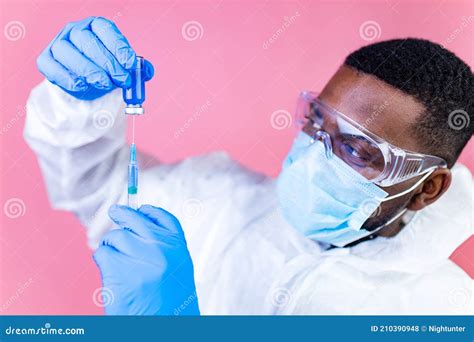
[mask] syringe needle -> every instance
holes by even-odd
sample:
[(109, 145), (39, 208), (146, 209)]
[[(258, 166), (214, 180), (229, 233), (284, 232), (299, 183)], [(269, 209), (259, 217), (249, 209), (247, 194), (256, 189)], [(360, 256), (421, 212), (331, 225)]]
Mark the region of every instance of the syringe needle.
[(133, 116), (132, 119), (132, 143), (134, 146), (135, 142), (135, 116)]
[(128, 168), (128, 205), (133, 209), (138, 209), (138, 201), (137, 197), (138, 189), (138, 168), (136, 160), (136, 146), (133, 142), (130, 147), (130, 156)]

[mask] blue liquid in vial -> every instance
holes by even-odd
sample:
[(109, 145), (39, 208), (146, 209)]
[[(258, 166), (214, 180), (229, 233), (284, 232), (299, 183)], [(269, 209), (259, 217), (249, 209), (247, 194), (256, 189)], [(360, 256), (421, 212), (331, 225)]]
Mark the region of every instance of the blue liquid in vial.
[(131, 71), (132, 82), (131, 87), (123, 89), (123, 99), (126, 103), (125, 114), (143, 114), (144, 112), (142, 105), (145, 100), (145, 79), (144, 58), (137, 55), (137, 59), (136, 66)]

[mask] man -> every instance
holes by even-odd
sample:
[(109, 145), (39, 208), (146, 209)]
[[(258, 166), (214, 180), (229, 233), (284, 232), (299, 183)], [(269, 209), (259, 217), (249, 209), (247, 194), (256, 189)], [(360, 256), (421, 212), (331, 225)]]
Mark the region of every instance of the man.
[[(53, 207), (73, 211), (86, 227), (91, 247), (97, 248), (94, 257), (100, 269), (105, 289), (113, 293), (114, 301), (105, 309), (110, 314), (470, 314), (471, 280), (447, 258), (472, 232), (472, 177), (465, 167), (453, 164), (472, 135), (473, 75), (469, 67), (452, 53), (431, 42), (417, 39), (392, 40), (367, 46), (351, 54), (319, 94), (302, 91), (296, 113), (301, 127), (277, 181), (244, 168), (223, 153), (194, 157), (172, 165), (161, 164), (142, 155), (141, 202), (150, 204), (135, 210), (115, 203), (125, 203), (126, 195), (120, 184), (125, 184), (128, 150), (125, 140), (120, 88), (131, 84), (129, 71), (135, 62), (135, 53), (113, 23), (103, 18), (92, 17), (66, 26), (38, 58), (38, 67), (47, 79), (32, 91), (29, 99), (25, 138), (38, 156)], [(147, 79), (153, 78), (153, 67), (147, 62)], [(97, 124), (106, 112), (107, 124)], [(467, 124), (459, 126), (459, 115)]]

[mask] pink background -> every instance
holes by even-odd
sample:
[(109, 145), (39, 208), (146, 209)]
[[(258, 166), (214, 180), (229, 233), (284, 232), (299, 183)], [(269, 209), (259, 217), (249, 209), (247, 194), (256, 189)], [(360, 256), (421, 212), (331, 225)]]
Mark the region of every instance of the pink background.
[[(1, 215), (0, 247), (1, 257), (0, 314), (100, 314), (103, 310), (93, 303), (93, 293), (100, 285), (100, 278), (86, 243), (84, 231), (72, 214), (50, 210), (41, 174), (33, 154), (22, 139), (24, 120), (24, 104), (32, 87), (43, 79), (35, 67), (35, 58), (66, 23), (92, 15), (113, 18), (136, 50), (154, 63), (158, 75), (147, 87), (146, 115), (137, 121), (137, 142), (142, 149), (167, 161), (219, 149), (227, 150), (231, 155), (252, 168), (274, 175), (278, 173), (280, 162), (288, 149), (294, 130), (271, 121), (272, 113), (279, 110), (292, 111), (299, 90), (321, 88), (350, 51), (372, 41), (411, 36), (427, 38), (446, 45), (473, 67), (473, 9), (471, 1), (374, 1), (330, 3), (304, 0), (273, 3), (260, 1), (154, 1), (7, 1), (1, 0), (1, 29), (13, 21), (20, 21), (23, 27), (18, 38), (5, 33), (0, 38), (2, 55), (1, 62), (1, 205), (11, 198), (19, 198), (24, 204), (22, 215), (16, 218)], [(453, 259), (473, 276), (474, 272), (473, 238), (453, 254)], [(197, 20), (202, 26), (202, 37), (195, 40), (186, 40), (182, 33), (183, 24)], [(474, 170), (473, 141), (460, 160)], [(376, 37), (360, 34), (359, 30), (370, 21), (376, 21)], [(203, 105), (207, 108), (192, 120), (194, 112)], [(287, 21), (288, 25), (280, 35), (275, 32)], [(184, 127), (184, 133), (174, 133)], [(268, 41), (275, 34), (276, 40)]]

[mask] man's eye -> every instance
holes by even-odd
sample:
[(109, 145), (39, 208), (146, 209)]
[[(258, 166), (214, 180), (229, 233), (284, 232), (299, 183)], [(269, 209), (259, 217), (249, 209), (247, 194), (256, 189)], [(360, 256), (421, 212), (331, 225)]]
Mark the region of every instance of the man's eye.
[(321, 120), (323, 117), (323, 116), (319, 108), (319, 107), (314, 104), (312, 104), (311, 107), (310, 116), (314, 116), (316, 118)]
[(307, 115), (307, 119), (313, 124), (315, 124), (321, 127), (324, 119), (323, 115), (319, 109), (315, 104), (311, 104), (310, 107), (309, 113)]
[(367, 162), (368, 162), (367, 158), (354, 147), (348, 143), (341, 144), (342, 159), (349, 163), (358, 167), (363, 167), (367, 166)]
[(306, 117), (305, 115), (306, 120), (306, 124), (310, 126), (311, 127), (316, 128), (320, 127), (321, 120), (311, 115), (307, 115)]
[(342, 146), (347, 154), (348, 154), (354, 157), (358, 158), (362, 158), (362, 157), (351, 145), (347, 144), (343, 144)]

